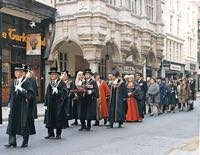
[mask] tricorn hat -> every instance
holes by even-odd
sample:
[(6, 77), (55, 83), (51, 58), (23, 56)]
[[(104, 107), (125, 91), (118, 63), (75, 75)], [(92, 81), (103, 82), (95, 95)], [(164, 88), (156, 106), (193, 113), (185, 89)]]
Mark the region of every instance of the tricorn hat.
[(89, 73), (92, 75), (94, 74), (92, 72), (91, 69), (85, 69), (84, 74)]
[(60, 73), (56, 67), (51, 67), (49, 73), (49, 74), (56, 73), (60, 75)]

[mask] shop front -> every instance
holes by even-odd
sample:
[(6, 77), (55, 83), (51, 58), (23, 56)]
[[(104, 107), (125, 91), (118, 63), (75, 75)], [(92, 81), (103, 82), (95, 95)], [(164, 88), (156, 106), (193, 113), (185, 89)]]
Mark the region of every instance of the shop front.
[[(22, 1), (21, 6), (16, 6), (20, 4), (15, 4), (10, 1), (8, 6), (8, 1), (2, 1), (1, 4), (1, 14), (2, 18), (1, 23), (1, 32), (2, 44), (1, 48), (2, 58), (2, 87), (1, 91), (2, 95), (2, 102), (4, 106), (8, 103), (10, 91), (11, 83), (15, 77), (14, 73), (14, 69), (17, 64), (22, 63), (30, 66), (35, 74), (35, 78), (37, 82), (39, 95), (37, 100), (42, 102), (44, 94), (44, 71), (45, 67), (43, 58), (45, 54), (46, 44), (46, 29), (48, 28), (49, 24), (53, 19), (53, 15), (55, 10), (50, 7), (43, 5), (39, 6), (47, 9), (51, 8), (52, 13), (52, 17), (47, 17), (40, 15), (46, 13), (42, 9), (40, 10), (44, 12), (40, 12), (33, 11), (38, 3), (31, 4), (31, 8), (25, 10), (27, 5), (26, 6), (27, 1)], [(33, 51), (33, 45), (31, 37), (37, 38), (34, 40), (36, 48)], [(24, 7), (24, 10), (20, 10), (20, 7)], [(29, 52), (31, 48), (32, 53)], [(12, 4), (12, 8), (10, 7)], [(22, 16), (24, 13), (24, 17)]]
[(185, 64), (178, 63), (164, 60), (163, 63), (163, 65), (164, 77), (168, 78), (183, 77), (185, 74)]

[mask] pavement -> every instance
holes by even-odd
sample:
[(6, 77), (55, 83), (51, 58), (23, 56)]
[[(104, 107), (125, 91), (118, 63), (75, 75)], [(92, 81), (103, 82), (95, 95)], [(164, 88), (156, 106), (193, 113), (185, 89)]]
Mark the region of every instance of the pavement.
[[(195, 108), (193, 111), (185, 112), (167, 113), (159, 116), (151, 117), (147, 115), (142, 123), (125, 123), (122, 128), (116, 128), (110, 129), (102, 125), (98, 127), (92, 127), (92, 131), (88, 132), (85, 131), (81, 132), (77, 130), (81, 127), (79, 126), (70, 126), (70, 128), (63, 130), (62, 136), (62, 140), (45, 140), (43, 137), (47, 135), (47, 131), (43, 122), (42, 111), (44, 111), (42, 103), (37, 106), (39, 106), (38, 113), (42, 115), (36, 120), (36, 126), (37, 134), (30, 137), (29, 147), (24, 149), (19, 147), (12, 149), (5, 149), (3, 145), (8, 142), (8, 135), (5, 134), (7, 123), (5, 120), (3, 125), (0, 125), (0, 154), (5, 155), (42, 155), (53, 155), (57, 154), (62, 155), (199, 155), (200, 145), (199, 146), (200, 124), (200, 99), (199, 97), (195, 103)], [(22, 139), (19, 135), (18, 140), (18, 147), (21, 143)]]

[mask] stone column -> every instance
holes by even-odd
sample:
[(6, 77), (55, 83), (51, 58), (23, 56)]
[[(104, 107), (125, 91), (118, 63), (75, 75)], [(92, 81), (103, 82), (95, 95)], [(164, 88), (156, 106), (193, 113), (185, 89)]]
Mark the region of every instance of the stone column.
[(83, 54), (85, 59), (88, 61), (89, 65), (89, 67), (92, 71), (93, 72), (99, 72), (99, 65), (101, 56), (102, 46), (100, 45), (94, 45), (90, 44), (92, 45), (82, 45), (83, 53), (85, 54)]
[(98, 73), (99, 71), (99, 65), (100, 61), (94, 60), (89, 60), (88, 63), (89, 63), (89, 67), (93, 73), (96, 72)]
[(159, 68), (157, 67), (152, 67), (152, 77), (157, 78), (158, 76), (158, 72)]

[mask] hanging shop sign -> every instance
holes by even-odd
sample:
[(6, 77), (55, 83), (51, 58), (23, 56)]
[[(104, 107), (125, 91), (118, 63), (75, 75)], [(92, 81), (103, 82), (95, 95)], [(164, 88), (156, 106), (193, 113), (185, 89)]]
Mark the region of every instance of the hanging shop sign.
[(30, 36), (29, 34), (27, 38), (26, 49), (26, 54), (29, 55), (41, 55), (41, 38), (40, 34), (30, 34)]
[[(16, 34), (16, 29), (8, 29), (6, 33), (5, 31), (3, 32), (2, 33), (2, 38), (5, 39), (9, 39), (13, 41), (19, 42), (23, 42), (26, 43), (27, 41), (28, 35), (24, 33), (20, 34), (22, 35)], [(41, 40), (41, 46), (46, 46), (46, 41), (44, 37), (44, 40)]]
[(135, 74), (135, 68), (132, 66), (124, 66), (124, 71), (123, 69), (124, 73), (129, 74)]
[(181, 71), (181, 66), (173, 64), (170, 65), (170, 70)]

